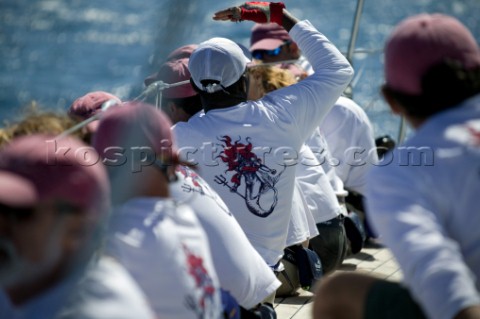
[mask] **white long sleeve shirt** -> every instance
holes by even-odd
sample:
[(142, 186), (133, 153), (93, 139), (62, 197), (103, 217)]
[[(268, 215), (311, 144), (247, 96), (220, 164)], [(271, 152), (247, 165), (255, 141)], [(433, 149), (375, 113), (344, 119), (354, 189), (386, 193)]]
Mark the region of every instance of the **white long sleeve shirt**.
[(353, 70), (347, 60), (330, 41), (307, 21), (298, 22), (290, 31), (290, 34), (314, 68), (315, 74), (294, 85), (271, 92), (259, 100), (246, 102), (232, 107), (210, 110), (203, 116), (194, 116), (187, 122), (177, 123), (173, 129), (182, 159), (198, 164), (199, 173), (215, 190), (225, 202), (234, 215), (252, 244), (270, 266), (275, 266), (282, 256), (291, 214), (291, 203), (295, 177), (294, 160), (305, 140), (321, 122), (327, 112), (331, 108), (351, 79)]
[(465, 307), (480, 303), (480, 214), (478, 206), (478, 199), (480, 195), (480, 95), (465, 102), (462, 106), (442, 112), (430, 118), (420, 127), (412, 138), (384, 159), (381, 166), (373, 168), (368, 176), (367, 191), (367, 207), (370, 220), (378, 231), (382, 239), (391, 250), (400, 264), (405, 280), (414, 297), (422, 306), (429, 318), (442, 319), (450, 319)]

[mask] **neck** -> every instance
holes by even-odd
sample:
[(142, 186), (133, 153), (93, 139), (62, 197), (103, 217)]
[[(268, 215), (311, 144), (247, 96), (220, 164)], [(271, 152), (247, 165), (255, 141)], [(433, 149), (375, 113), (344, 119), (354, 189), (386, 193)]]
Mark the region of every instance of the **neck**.
[(203, 108), (205, 111), (205, 113), (211, 110), (220, 109), (225, 109), (225, 108), (237, 105), (246, 101), (246, 99), (240, 98), (232, 98), (227, 101), (227, 100), (220, 101), (213, 99), (203, 99), (202, 97), (202, 102)]
[(247, 99), (245, 93), (231, 93), (229, 94), (223, 91), (219, 91), (211, 94), (201, 94), (201, 100), (204, 111), (207, 112), (210, 110), (226, 108), (237, 105), (246, 101)]
[(409, 122), (409, 123), (413, 129), (417, 130), (418, 129), (423, 125), (426, 120), (427, 119), (422, 119), (410, 117), (407, 117), (407, 122)]
[[(124, 181), (123, 183), (119, 181), (115, 184), (119, 186), (112, 191), (113, 196), (112, 202), (116, 205), (122, 204), (133, 198), (144, 197), (160, 197), (165, 198), (170, 196), (168, 182), (165, 176), (156, 168), (150, 166), (148, 167), (143, 167), (141, 173), (132, 174), (127, 178), (122, 175), (120, 179)], [(128, 180), (128, 184), (124, 182)]]

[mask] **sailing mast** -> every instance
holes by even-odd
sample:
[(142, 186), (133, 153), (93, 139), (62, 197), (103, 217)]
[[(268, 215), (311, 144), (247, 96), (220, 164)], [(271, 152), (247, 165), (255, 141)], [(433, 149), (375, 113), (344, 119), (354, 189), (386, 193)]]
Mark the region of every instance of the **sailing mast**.
[(352, 60), (355, 49), (356, 42), (358, 35), (359, 26), (362, 13), (363, 10), (364, 0), (358, 0), (357, 3), (354, 20), (352, 27), (351, 35), (347, 53), (346, 57), (351, 64), (352, 64)]
[[(364, 3), (364, 0), (358, 0), (357, 3), (354, 19), (352, 27), (351, 35), (348, 48), (346, 55), (347, 60), (353, 65), (353, 55), (355, 50), (356, 40), (357, 40), (359, 27)], [(352, 98), (353, 96), (353, 88), (351, 82), (346, 89), (344, 93), (347, 97)]]
[[(347, 52), (346, 57), (353, 66), (353, 56), (355, 52), (355, 47), (358, 35), (360, 20), (362, 13), (364, 4), (364, 0), (358, 0), (355, 13), (354, 20), (352, 27), (351, 35)], [(405, 137), (406, 133), (406, 122), (404, 117), (401, 117), (400, 121), (398, 134), (397, 139), (397, 144), (402, 143)], [(353, 92), (352, 81), (346, 89), (344, 93), (347, 97), (352, 98), (353, 96)]]

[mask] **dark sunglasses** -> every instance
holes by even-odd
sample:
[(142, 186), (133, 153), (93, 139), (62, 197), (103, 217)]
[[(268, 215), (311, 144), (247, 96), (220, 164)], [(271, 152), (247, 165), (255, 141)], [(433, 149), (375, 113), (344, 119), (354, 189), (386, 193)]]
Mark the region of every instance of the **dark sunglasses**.
[(264, 55), (273, 56), (278, 56), (280, 53), (283, 46), (288, 45), (292, 42), (290, 41), (286, 41), (285, 43), (280, 46), (274, 49), (270, 50), (256, 50), (252, 52), (252, 57), (258, 60), (260, 60), (262, 59)]

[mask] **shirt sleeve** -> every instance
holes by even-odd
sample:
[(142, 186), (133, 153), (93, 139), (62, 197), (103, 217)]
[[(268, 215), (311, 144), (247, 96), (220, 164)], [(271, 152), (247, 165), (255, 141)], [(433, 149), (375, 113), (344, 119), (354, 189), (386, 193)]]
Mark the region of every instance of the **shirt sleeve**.
[(313, 67), (315, 73), (295, 84), (282, 89), (271, 92), (264, 97), (265, 102), (270, 100), (277, 110), (282, 109), (290, 115), (297, 126), (304, 141), (314, 131), (314, 129), (320, 125), (322, 120), (349, 83), (353, 75), (353, 70), (346, 58), (340, 52), (323, 34), (318, 31), (307, 21), (301, 21), (294, 26), (290, 32), (291, 37), (298, 45), (302, 52)]

